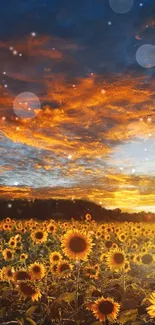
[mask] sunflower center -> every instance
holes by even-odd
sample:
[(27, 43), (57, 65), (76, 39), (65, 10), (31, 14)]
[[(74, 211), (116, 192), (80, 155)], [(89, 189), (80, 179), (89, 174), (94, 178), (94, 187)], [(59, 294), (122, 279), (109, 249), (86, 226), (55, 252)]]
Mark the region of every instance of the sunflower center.
[(113, 243), (111, 242), (113, 241), (106, 241), (105, 245), (107, 248), (111, 248)]
[(28, 296), (31, 296), (35, 294), (36, 292), (35, 288), (34, 288), (28, 284), (23, 282), (24, 283), (20, 283), (20, 288), (21, 292)]
[(115, 253), (114, 257), (114, 261), (118, 264), (119, 264), (123, 263), (124, 259), (124, 257), (122, 253)]
[(17, 271), (16, 275), (16, 279), (19, 280), (25, 280), (30, 279), (30, 275), (25, 271)]
[(36, 233), (36, 239), (42, 239), (43, 237), (43, 233), (40, 231)]
[(11, 246), (15, 245), (15, 242), (13, 241), (12, 240), (10, 244)]
[(33, 272), (38, 273), (40, 272), (40, 267), (37, 265), (36, 264), (33, 268)]
[(146, 254), (142, 256), (142, 263), (145, 264), (150, 264), (153, 260), (152, 256), (150, 254)]
[(59, 256), (58, 255), (54, 255), (53, 258), (54, 261), (58, 261), (59, 260)]
[(112, 313), (114, 308), (113, 303), (107, 300), (103, 301), (100, 303), (98, 308), (100, 313), (101, 313), (105, 315), (111, 314)]
[(62, 264), (60, 267), (60, 272), (65, 272), (63, 271), (69, 270), (69, 265), (67, 264)]
[(10, 268), (7, 272), (8, 276), (11, 277), (12, 277), (13, 273), (11, 269)]
[(12, 257), (12, 253), (9, 251), (7, 251), (7, 258), (11, 258)]
[(76, 236), (72, 238), (71, 239), (69, 243), (69, 246), (72, 251), (72, 252), (77, 253), (81, 253), (85, 251), (87, 247), (87, 245), (85, 239), (82, 238), (78, 236)]
[(53, 265), (53, 271), (56, 272), (57, 270), (57, 265)]

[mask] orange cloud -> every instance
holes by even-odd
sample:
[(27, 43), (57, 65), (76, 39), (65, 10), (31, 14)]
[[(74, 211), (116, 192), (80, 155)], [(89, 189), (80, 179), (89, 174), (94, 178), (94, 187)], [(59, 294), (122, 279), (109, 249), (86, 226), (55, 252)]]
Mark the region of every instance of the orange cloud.
[[(74, 188), (74, 197), (98, 201), (102, 201), (105, 206), (117, 206), (126, 209), (131, 208), (131, 203), (134, 209), (135, 205), (147, 205), (152, 204), (152, 194), (148, 193), (152, 180), (147, 176), (139, 179), (118, 173), (115, 169), (108, 167), (108, 161), (112, 154), (117, 148), (118, 144), (134, 141), (135, 137), (145, 140), (148, 136), (148, 126), (147, 117), (155, 118), (154, 103), (155, 92), (153, 82), (148, 87), (143, 85), (143, 78), (129, 74), (113, 79), (109, 76), (101, 79), (98, 75), (86, 77), (77, 77), (73, 85), (65, 73), (54, 72), (50, 69), (44, 73), (43, 79), (32, 78), (17, 71), (9, 74), (13, 79), (42, 84), (44, 91), (39, 95), (42, 107), (34, 119), (17, 119), (13, 109), (13, 96), (3, 89), (0, 99), (0, 130), (4, 137), (14, 142), (26, 145), (31, 148), (47, 150), (47, 157), (43, 157), (42, 162), (34, 162), (33, 168), (37, 170), (43, 170), (47, 173), (59, 169), (61, 170), (61, 176), (71, 178), (78, 183), (77, 187), (48, 189), (40, 193), (39, 197), (61, 197), (72, 198)], [(15, 46), (20, 53), (26, 51), (26, 43), (34, 61), (39, 57), (43, 60), (46, 58), (61, 62), (67, 60), (74, 65), (76, 61), (64, 51), (76, 48), (75, 44), (66, 45), (62, 42), (60, 49), (51, 50), (49, 44), (60, 44), (60, 40), (44, 37), (18, 42)], [(1, 195), (11, 197), (35, 197), (39, 192), (29, 187), (21, 188), (2, 186)], [(155, 137), (154, 123), (149, 123), (149, 132)], [(7, 49), (9, 44), (0, 43), (0, 48)], [(145, 186), (145, 193), (141, 193), (141, 181)], [(71, 159), (66, 165), (66, 159), (71, 154)], [(98, 159), (102, 160), (104, 165), (99, 164)], [(89, 183), (84, 187), (85, 179)], [(143, 121), (139, 122), (139, 117), (143, 118)], [(5, 116), (6, 120), (1, 119)], [(27, 163), (22, 161), (23, 165)], [(5, 171), (5, 165), (2, 170)], [(48, 156), (50, 151), (50, 159)]]

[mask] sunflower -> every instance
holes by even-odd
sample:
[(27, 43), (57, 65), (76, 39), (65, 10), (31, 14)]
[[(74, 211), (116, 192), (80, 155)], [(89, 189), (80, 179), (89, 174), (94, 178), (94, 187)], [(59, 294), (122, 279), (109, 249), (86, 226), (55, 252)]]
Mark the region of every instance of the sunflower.
[(127, 260), (124, 265), (124, 272), (127, 273), (131, 270), (130, 265), (130, 264)]
[(105, 231), (109, 233), (114, 231), (113, 230), (112, 227), (108, 225), (109, 226), (106, 226), (105, 230), (107, 230)]
[(46, 268), (45, 270), (44, 264), (36, 262), (32, 264), (30, 264), (29, 269), (30, 274), (32, 279), (37, 280), (39, 280), (43, 278), (44, 277), (46, 273)]
[(152, 304), (152, 305), (146, 308), (148, 313), (151, 318), (155, 318), (155, 292), (153, 292), (150, 297), (149, 299), (148, 297), (149, 302), (153, 303)]
[(28, 254), (24, 253), (23, 252), (20, 256), (20, 261), (24, 261), (28, 258)]
[(30, 273), (26, 270), (25, 269), (21, 269), (19, 270), (18, 270), (14, 273), (13, 278), (13, 279), (15, 282), (29, 280), (31, 279)]
[(20, 254), (22, 250), (22, 246), (21, 248), (15, 248), (15, 252), (16, 254)]
[(47, 226), (47, 232), (50, 233), (55, 233), (56, 231), (56, 225), (53, 223), (49, 223)]
[(96, 270), (97, 271), (101, 270), (100, 269), (100, 266), (97, 262), (94, 266), (94, 267)]
[(138, 246), (138, 244), (134, 243), (131, 245), (132, 250), (137, 250)]
[(114, 242), (112, 245), (112, 249), (117, 249), (118, 247), (118, 245)]
[(7, 248), (3, 250), (2, 253), (3, 256), (6, 261), (11, 260), (13, 259), (14, 255), (12, 251), (9, 249)]
[(63, 260), (62, 262), (61, 260), (57, 266), (57, 274), (61, 277), (65, 277), (65, 278), (70, 276), (71, 274), (71, 270), (72, 272), (73, 267), (67, 260)]
[(4, 280), (8, 280), (9, 281), (13, 279), (14, 272), (15, 272), (13, 267), (9, 266), (5, 267), (3, 267), (1, 271), (1, 279)]
[(123, 251), (117, 249), (117, 250), (110, 251), (107, 255), (107, 261), (106, 261), (108, 266), (111, 270), (118, 271), (124, 268), (124, 267), (126, 260), (125, 255)]
[(11, 223), (11, 220), (8, 216), (5, 221), (7, 222), (5, 223)]
[(136, 261), (135, 260), (135, 256), (137, 256), (133, 253), (129, 255), (129, 260), (132, 262)]
[(127, 238), (127, 237), (126, 233), (123, 232), (117, 235), (120, 242), (125, 242)]
[(101, 262), (105, 263), (107, 258), (107, 253), (102, 253), (100, 256), (100, 262)]
[(104, 234), (104, 238), (106, 241), (110, 241), (110, 236), (111, 235), (107, 234), (105, 236)]
[(34, 243), (39, 244), (45, 242), (46, 242), (48, 235), (48, 233), (47, 232), (42, 230), (43, 229), (37, 229), (37, 230), (31, 233), (31, 237)]
[(134, 257), (133, 262), (139, 265), (140, 263), (141, 265), (141, 255), (137, 254), (135, 254)]
[(91, 251), (93, 244), (92, 245), (92, 240), (90, 236), (80, 232), (79, 231), (75, 229), (76, 230), (70, 230), (66, 233), (62, 239), (61, 245), (64, 253), (66, 255), (70, 258), (73, 259), (78, 259), (87, 260), (87, 258)]
[(120, 309), (120, 305), (111, 298), (106, 298), (102, 297), (98, 299), (92, 304), (91, 309), (95, 317), (101, 322), (105, 321), (107, 319), (111, 322), (115, 321), (117, 317), (118, 313)]
[(86, 221), (90, 221), (92, 219), (91, 215), (87, 213), (85, 216)]
[(102, 232), (98, 230), (97, 230), (95, 234), (97, 238), (101, 238), (102, 234)]
[(91, 266), (87, 266), (84, 268), (84, 272), (85, 276), (93, 279), (98, 279), (98, 274), (99, 274), (98, 270), (95, 269), (95, 267), (90, 265)]
[(8, 244), (11, 248), (15, 248), (16, 246), (16, 240), (14, 237), (10, 238), (9, 242), (8, 243)]
[(155, 305), (155, 292), (153, 292), (148, 299), (149, 301), (150, 302)]
[(33, 301), (39, 301), (37, 300), (41, 297), (41, 293), (39, 289), (33, 284), (27, 281), (21, 281), (23, 282), (19, 282), (18, 287), (19, 292), (24, 299), (28, 298), (29, 296), (32, 300)]
[(62, 258), (61, 254), (59, 252), (55, 251), (53, 252), (49, 255), (49, 257), (51, 264), (54, 264), (59, 262)]
[(22, 240), (22, 236), (19, 234), (18, 233), (15, 237), (16, 241), (21, 241)]
[(111, 240), (107, 240), (106, 242), (105, 240), (105, 246), (108, 250), (109, 249), (112, 247), (113, 243)]
[(152, 263), (153, 262), (153, 258), (152, 254), (148, 253), (145, 254), (141, 256), (141, 261), (144, 265), (148, 265)]
[(10, 224), (6, 223), (5, 223), (2, 225), (2, 229), (6, 231), (10, 231), (11, 229), (10, 228)]
[(57, 273), (57, 266), (58, 268), (57, 264), (53, 264), (52, 266), (51, 264), (51, 268), (49, 270), (48, 276), (50, 274), (51, 276), (50, 272), (52, 272), (52, 275), (56, 275)]

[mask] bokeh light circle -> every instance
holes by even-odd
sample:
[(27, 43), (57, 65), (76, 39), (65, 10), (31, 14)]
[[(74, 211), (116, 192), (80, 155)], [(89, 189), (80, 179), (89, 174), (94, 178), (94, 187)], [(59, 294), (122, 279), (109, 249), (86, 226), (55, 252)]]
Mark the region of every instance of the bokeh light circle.
[(15, 113), (19, 118), (24, 119), (30, 119), (36, 117), (41, 107), (41, 104), (39, 99), (34, 93), (28, 92), (21, 92), (14, 100), (13, 105), (13, 109)]
[(109, 4), (112, 10), (115, 12), (120, 14), (124, 14), (130, 11), (133, 5), (133, 0), (109, 0)]
[(137, 49), (136, 56), (137, 63), (141, 66), (145, 68), (151, 68), (155, 66), (155, 46), (154, 46), (150, 44), (145, 44), (141, 46)]

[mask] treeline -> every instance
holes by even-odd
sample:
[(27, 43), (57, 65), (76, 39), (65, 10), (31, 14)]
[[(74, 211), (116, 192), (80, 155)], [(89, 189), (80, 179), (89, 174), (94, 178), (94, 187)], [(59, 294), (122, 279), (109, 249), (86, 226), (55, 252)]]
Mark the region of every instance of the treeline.
[(123, 213), (120, 209), (108, 210), (92, 202), (81, 200), (62, 200), (48, 199), (44, 200), (36, 199), (31, 201), (22, 199), (8, 200), (0, 199), (0, 219), (3, 219), (7, 217), (18, 219), (27, 219), (34, 218), (44, 220), (52, 218), (56, 220), (60, 219), (64, 219), (69, 220), (72, 218), (79, 220), (84, 218), (87, 213), (91, 214), (93, 219), (97, 221), (129, 221), (138, 222), (143, 221), (148, 222), (155, 221), (155, 214), (151, 213), (142, 212), (134, 213)]

